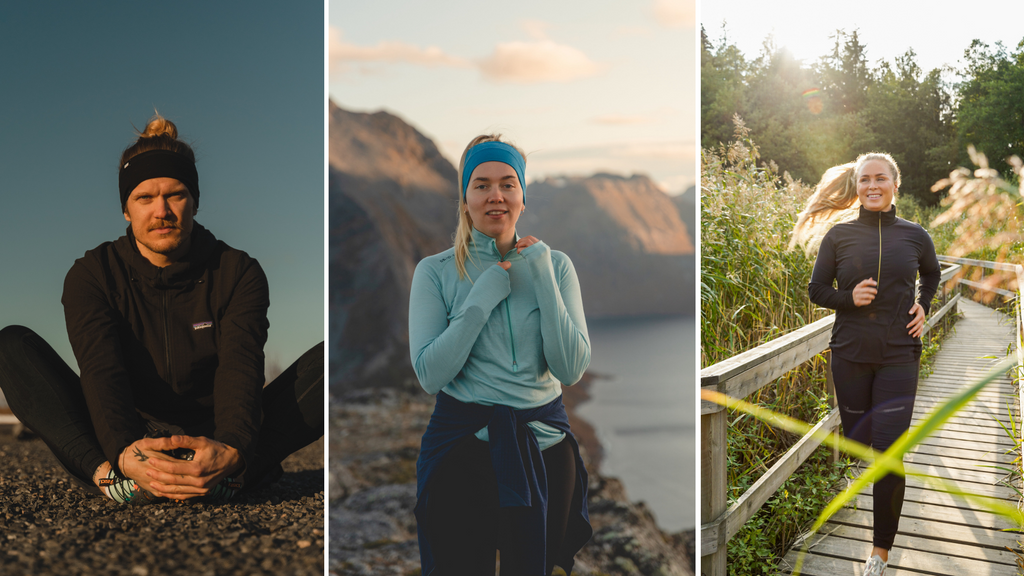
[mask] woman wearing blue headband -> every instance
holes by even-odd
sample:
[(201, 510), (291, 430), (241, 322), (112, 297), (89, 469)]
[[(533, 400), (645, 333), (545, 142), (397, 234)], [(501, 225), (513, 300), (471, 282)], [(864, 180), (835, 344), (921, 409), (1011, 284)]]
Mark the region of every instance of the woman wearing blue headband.
[(453, 248), (422, 260), (415, 270), (410, 297), (410, 351), (416, 375), (426, 392), (438, 395), (434, 413), (423, 439), (417, 469), (417, 517), (423, 574), (493, 574), (496, 549), (501, 549), (502, 574), (550, 574), (556, 564), (571, 574), (575, 554), (591, 536), (586, 504), (587, 476), (561, 400), (561, 386), (577, 383), (590, 363), (590, 348), (577, 275), (569, 258), (532, 236), (518, 237), (516, 223), (525, 206), (525, 160), (521, 151), (492, 134), (475, 138), (463, 153), (459, 169), (459, 219)]

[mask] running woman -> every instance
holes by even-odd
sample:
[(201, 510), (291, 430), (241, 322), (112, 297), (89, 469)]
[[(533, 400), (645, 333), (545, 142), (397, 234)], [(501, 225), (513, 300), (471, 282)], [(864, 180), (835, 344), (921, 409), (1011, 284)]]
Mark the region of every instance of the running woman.
[[(837, 311), (831, 340), (833, 380), (845, 436), (883, 452), (910, 427), (916, 393), (924, 322), (940, 280), (940, 269), (932, 240), (923, 227), (897, 217), (894, 201), (900, 184), (900, 173), (895, 161), (886, 153), (863, 154), (854, 162), (834, 167), (825, 173), (794, 228), (793, 243), (812, 244), (818, 231), (856, 209), (856, 218), (833, 225), (821, 240), (809, 287), (810, 299), (817, 304)], [(863, 576), (883, 575), (899, 524), (906, 484), (904, 476), (891, 473), (876, 482), (873, 489), (874, 512), (873, 546)], [(920, 289), (915, 295), (915, 281), (920, 274)]]

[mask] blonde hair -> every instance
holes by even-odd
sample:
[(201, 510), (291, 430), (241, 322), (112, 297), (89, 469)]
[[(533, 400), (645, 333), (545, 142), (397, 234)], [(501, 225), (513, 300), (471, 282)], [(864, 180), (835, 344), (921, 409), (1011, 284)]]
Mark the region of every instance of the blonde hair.
[(137, 140), (122, 152), (119, 166), (122, 166), (132, 158), (144, 152), (155, 150), (168, 150), (184, 155), (194, 163), (195, 159), (194, 151), (189, 145), (178, 139), (178, 133), (175, 123), (163, 117), (157, 112), (148, 122), (143, 132), (137, 132), (138, 136)]
[(463, 175), (466, 157), (470, 149), (485, 142), (502, 142), (516, 149), (523, 158), (525, 163), (526, 157), (525, 153), (513, 144), (502, 139), (500, 134), (484, 134), (476, 137), (468, 144), (461, 156), (458, 168), (458, 222), (454, 237), (454, 251), (455, 261), (460, 280), (468, 277), (466, 270), (465, 262), (470, 253), (469, 247), (472, 242), (473, 223), (469, 214), (465, 199), (465, 191), (463, 187)]
[(873, 152), (861, 155), (853, 162), (835, 166), (827, 170), (816, 187), (814, 192), (808, 199), (806, 207), (799, 215), (792, 232), (789, 249), (793, 249), (798, 243), (809, 254), (815, 251), (825, 233), (832, 225), (855, 217), (860, 204), (857, 192), (857, 176), (865, 163), (874, 160), (886, 162), (897, 191), (901, 181), (900, 171), (894, 159), (887, 153)]

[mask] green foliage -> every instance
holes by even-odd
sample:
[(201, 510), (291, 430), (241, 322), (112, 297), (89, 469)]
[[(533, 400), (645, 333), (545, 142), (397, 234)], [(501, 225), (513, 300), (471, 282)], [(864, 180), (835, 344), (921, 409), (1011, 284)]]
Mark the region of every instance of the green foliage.
[(983, 42), (975, 40), (965, 52), (966, 66), (959, 74), (965, 79), (958, 87), (959, 97), (957, 132), (961, 146), (960, 165), (971, 166), (970, 159), (966, 152), (966, 145), (971, 144), (989, 157), (992, 167), (999, 171), (1008, 179), (1012, 179), (1012, 171), (1005, 159), (1012, 155), (1024, 157), (1024, 101), (1021, 97), (1024, 92), (1024, 42), (1018, 45), (1014, 52), (1007, 54), (1006, 49), (998, 42), (993, 51)]
[(770, 38), (766, 41), (759, 57), (751, 63), (751, 69), (746, 78), (746, 109), (740, 113), (753, 133), (757, 134), (762, 157), (773, 161), (799, 180), (813, 177), (808, 136), (817, 132), (820, 127), (818, 120), (824, 119), (811, 112), (809, 99), (805, 100), (802, 93), (817, 86), (817, 80), (809, 69), (804, 68), (787, 50), (778, 50)]
[(701, 111), (702, 139), (710, 145), (716, 145), (730, 140), (732, 132), (732, 118), (739, 110), (744, 110), (742, 86), (748, 65), (743, 55), (735, 45), (730, 45), (723, 41), (718, 47), (713, 46), (702, 26), (701, 33), (702, 44), (701, 61)]
[(845, 460), (832, 464), (828, 463), (827, 450), (819, 449), (801, 466), (800, 473), (791, 477), (764, 505), (729, 543), (727, 565), (732, 576), (774, 576), (782, 554), (838, 493), (837, 486), (841, 486), (849, 463)]
[(858, 31), (854, 30), (850, 35), (838, 29), (833, 37), (835, 41), (833, 52), (822, 58), (816, 69), (821, 81), (821, 89), (828, 97), (836, 112), (844, 114), (856, 113), (864, 108), (867, 89), (872, 85), (872, 79), (866, 56), (866, 46), (860, 42)]
[[(702, 28), (701, 143), (706, 150), (728, 141), (733, 116), (738, 114), (757, 137), (763, 159), (776, 163), (779, 172), (808, 183), (816, 183), (826, 168), (853, 160), (860, 152), (883, 151), (892, 154), (904, 172), (901, 193), (927, 205), (937, 203), (943, 196), (929, 191), (933, 183), (947, 176), (957, 165), (970, 166), (966, 148), (971, 143), (992, 158), (993, 166), (1010, 180), (1012, 172), (1004, 159), (1013, 154), (1024, 157), (1024, 70), (1024, 41), (1011, 52), (998, 43), (992, 48), (976, 39), (965, 52), (966, 65), (957, 71), (947, 66), (929, 71), (922, 70), (912, 49), (890, 61), (880, 61), (872, 67), (868, 64), (867, 49), (856, 32), (835, 31), (833, 49), (812, 65), (803, 65), (768, 37), (760, 55), (750, 60), (723, 36), (713, 41)], [(960, 79), (955, 85), (945, 80), (955, 73)], [(816, 88), (817, 96), (808, 96)]]
[(900, 167), (902, 175), (900, 194), (913, 197), (924, 204), (936, 204), (942, 197), (929, 191), (935, 182), (947, 176), (955, 166), (956, 146), (951, 119), (950, 95), (937, 68), (922, 78), (922, 72), (915, 60), (916, 55), (912, 49), (895, 60), (895, 70), (886, 63), (882, 63), (874, 76), (876, 80), (867, 93), (868, 102), (865, 113), (870, 130), (874, 137), (869, 147), (891, 152)]

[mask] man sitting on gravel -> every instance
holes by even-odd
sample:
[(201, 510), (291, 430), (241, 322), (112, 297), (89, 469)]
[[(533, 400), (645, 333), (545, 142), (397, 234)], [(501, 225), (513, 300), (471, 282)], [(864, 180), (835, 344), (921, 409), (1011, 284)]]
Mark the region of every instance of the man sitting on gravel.
[(62, 298), (69, 338), (82, 374), (79, 378), (43, 339), (27, 328), (13, 325), (0, 331), (0, 386), (14, 415), (41, 437), (76, 483), (119, 502), (139, 503), (196, 498), (219, 501), (281, 474), (280, 461), (323, 435), (323, 342), (313, 347), (264, 389), (264, 345), (267, 340), (269, 295), (267, 280), (257, 261), (225, 244), (195, 221), (200, 194), (193, 150), (178, 138), (175, 125), (157, 115), (121, 157), (119, 183), (122, 211), (129, 224), (126, 235), (87, 252), (67, 273)]

